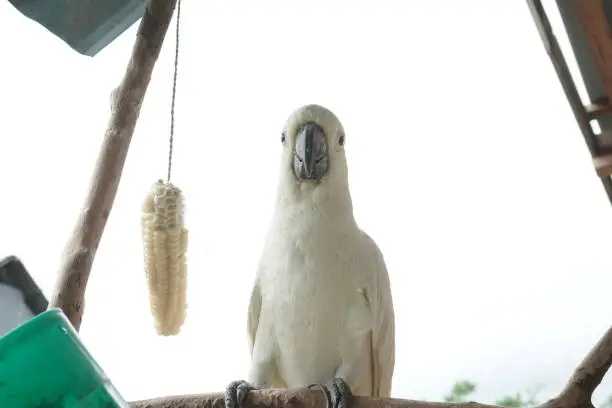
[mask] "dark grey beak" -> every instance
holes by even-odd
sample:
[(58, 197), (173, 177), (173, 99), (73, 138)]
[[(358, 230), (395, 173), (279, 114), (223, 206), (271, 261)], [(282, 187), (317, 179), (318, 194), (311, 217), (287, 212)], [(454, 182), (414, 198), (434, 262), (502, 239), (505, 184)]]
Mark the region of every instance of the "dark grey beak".
[(305, 123), (299, 130), (296, 138), (293, 165), (295, 175), (299, 180), (320, 181), (327, 172), (328, 168), (328, 156), (327, 143), (322, 127), (314, 123)]

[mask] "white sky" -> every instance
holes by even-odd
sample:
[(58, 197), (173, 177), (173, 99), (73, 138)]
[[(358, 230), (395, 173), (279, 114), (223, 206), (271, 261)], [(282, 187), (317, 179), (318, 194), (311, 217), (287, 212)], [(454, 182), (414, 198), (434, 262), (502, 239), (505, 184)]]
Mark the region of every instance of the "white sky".
[[(378, 241), (386, 257), (394, 291), (397, 325), (397, 358), (394, 382), (394, 396), (439, 399), (457, 379), (471, 379), (480, 385), (476, 398), (484, 402), (542, 384), (544, 399), (561, 388), (573, 368), (611, 323), (609, 244), (612, 211), (590, 162), (589, 155), (534, 25), (525, 2), (495, 1), (310, 0), (210, 1), (185, 0), (183, 8), (174, 180), (186, 193), (190, 234), (189, 315), (179, 337), (157, 338), (148, 309), (139, 230), (140, 204), (152, 182), (165, 175), (174, 33), (171, 27), (143, 107), (115, 205), (99, 250), (88, 289), (82, 339), (127, 400), (170, 394), (221, 391), (229, 381), (246, 377), (249, 361), (245, 331), (247, 302), (275, 193), (280, 130), (289, 112), (305, 103), (319, 103), (335, 111), (345, 124), (352, 193), (358, 222)], [(48, 296), (54, 285), (59, 258), (80, 209), (109, 115), (109, 94), (121, 78), (131, 51), (137, 24), (94, 59), (82, 56), (4, 2), (0, 2), (3, 58), (0, 79), (4, 107), (1, 169), (3, 189), (0, 243), (1, 253), (19, 255)], [(611, 378), (597, 395), (601, 399), (612, 391)]]

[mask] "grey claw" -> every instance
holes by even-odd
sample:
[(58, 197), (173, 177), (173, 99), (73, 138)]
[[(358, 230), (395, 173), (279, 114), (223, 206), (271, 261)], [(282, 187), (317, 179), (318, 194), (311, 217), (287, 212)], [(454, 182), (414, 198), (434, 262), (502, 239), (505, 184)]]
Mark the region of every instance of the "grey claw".
[(347, 383), (341, 378), (335, 378), (330, 382), (331, 396), (332, 396), (333, 408), (349, 408), (349, 401), (352, 397), (352, 393)]
[(224, 400), (226, 408), (240, 408), (242, 403), (246, 397), (249, 392), (256, 389), (256, 388), (247, 382), (242, 380), (234, 381), (229, 384), (225, 391)]
[(326, 408), (331, 408), (333, 407), (333, 403), (331, 395), (329, 390), (328, 387), (320, 383), (315, 383), (310, 385), (306, 388), (316, 388), (320, 389), (324, 393), (326, 400)]
[(352, 393), (347, 383), (341, 378), (334, 378), (325, 385), (318, 383), (309, 385), (308, 388), (318, 388), (324, 392), (326, 399), (326, 408), (349, 408), (349, 401), (352, 396)]

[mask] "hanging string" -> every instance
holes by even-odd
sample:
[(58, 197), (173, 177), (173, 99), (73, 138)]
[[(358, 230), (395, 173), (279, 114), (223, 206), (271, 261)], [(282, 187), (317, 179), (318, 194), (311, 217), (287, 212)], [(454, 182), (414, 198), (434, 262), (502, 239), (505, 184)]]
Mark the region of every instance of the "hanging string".
[(179, 34), (180, 22), (181, 4), (181, 0), (177, 0), (177, 4), (176, 8), (177, 12), (176, 17), (176, 29), (175, 52), (174, 63), (173, 84), (171, 100), (170, 123), (169, 149), (168, 154), (167, 182), (170, 182), (171, 176), (173, 152), (174, 133), (175, 121), (175, 104), (176, 96), (177, 78), (178, 70), (179, 48)]

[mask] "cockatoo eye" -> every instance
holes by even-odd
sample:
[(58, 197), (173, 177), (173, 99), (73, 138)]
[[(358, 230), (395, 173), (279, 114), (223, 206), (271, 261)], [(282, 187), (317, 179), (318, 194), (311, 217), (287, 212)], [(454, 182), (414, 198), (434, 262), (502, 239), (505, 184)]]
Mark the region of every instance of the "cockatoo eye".
[(286, 139), (286, 135), (285, 132), (282, 132), (281, 135), (281, 143), (284, 143)]
[(341, 135), (338, 140), (339, 145), (342, 146), (344, 145), (345, 140), (345, 136), (343, 135)]

